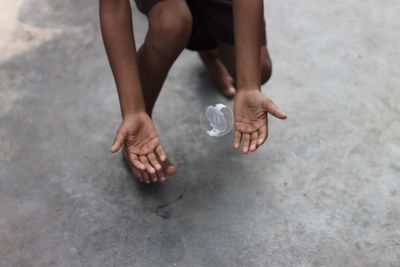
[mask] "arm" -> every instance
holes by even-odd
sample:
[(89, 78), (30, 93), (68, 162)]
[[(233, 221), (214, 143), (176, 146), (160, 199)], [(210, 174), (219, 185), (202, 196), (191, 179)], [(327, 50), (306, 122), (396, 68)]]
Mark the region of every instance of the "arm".
[(271, 99), (261, 93), (261, 63), (260, 61), (262, 41), (262, 36), (263, 0), (233, 0), (234, 27), (235, 39), (236, 75), (238, 91), (235, 97), (234, 107), (235, 127), (235, 133), (234, 146), (237, 150), (242, 142), (242, 152), (246, 155), (249, 151), (253, 152), (266, 141), (268, 133), (268, 113), (280, 119), (286, 119), (286, 115), (273, 103)]
[(234, 25), (235, 43), (236, 67), (236, 79), (238, 90), (243, 90), (260, 87), (260, 49), (262, 41), (262, 36), (263, 0), (233, 0)]
[(117, 88), (123, 120), (117, 131), (111, 151), (115, 154), (123, 145), (125, 148), (124, 155), (132, 166), (134, 172), (139, 180), (147, 182), (154, 181), (163, 181), (165, 178), (161, 164), (166, 160), (166, 156), (159, 142), (158, 136), (152, 121), (145, 111), (145, 107), (138, 69), (137, 56), (133, 31), (131, 11), (129, 0), (100, 0), (100, 22), (103, 39), (108, 58), (112, 69)]
[(107, 54), (117, 86), (122, 116), (125, 117), (126, 115), (145, 111), (145, 107), (138, 69), (136, 49), (132, 24), (131, 10), (129, 0), (100, 0), (100, 22), (103, 39)]

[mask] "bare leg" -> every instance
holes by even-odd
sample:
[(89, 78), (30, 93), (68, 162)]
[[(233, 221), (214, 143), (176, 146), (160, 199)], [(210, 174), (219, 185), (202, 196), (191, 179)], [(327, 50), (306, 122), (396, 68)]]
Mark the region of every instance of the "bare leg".
[[(235, 78), (236, 74), (235, 51), (234, 46), (229, 44), (223, 43), (218, 43), (218, 52), (219, 58), (226, 68), (231, 75), (231, 76)], [(261, 83), (264, 84), (269, 80), (272, 74), (272, 64), (267, 46), (261, 46), (261, 64), (260, 68), (261, 74)]]
[(189, 8), (184, 0), (164, 0), (156, 4), (150, 11), (148, 15), (149, 27), (145, 40), (138, 53), (138, 58), (140, 75), (147, 112), (151, 116), (153, 108), (169, 70), (176, 59), (185, 47), (190, 37), (192, 24), (191, 14)]
[[(225, 96), (230, 97), (234, 96), (236, 91), (235, 86), (235, 77), (236, 73), (235, 62), (235, 54), (234, 47), (235, 46), (223, 43), (219, 43), (218, 50), (214, 50), (200, 51), (199, 55), (208, 71), (211, 77), (215, 82), (217, 86), (221, 93)], [(262, 84), (266, 83), (270, 79), (272, 72), (272, 65), (268, 50), (266, 46), (261, 46), (261, 67), (260, 65), (261, 72)]]
[(218, 88), (223, 95), (227, 97), (233, 97), (236, 91), (233, 78), (219, 58), (217, 50), (207, 50), (205, 51), (199, 51), (199, 55), (210, 75), (216, 84)]
[[(192, 24), (191, 14), (185, 0), (165, 0), (156, 4), (150, 11), (148, 15), (149, 27), (145, 40), (138, 53), (138, 61), (140, 78), (147, 112), (151, 117), (153, 108), (169, 70), (176, 59), (185, 47), (190, 37)], [(162, 170), (165, 175), (172, 175), (176, 172), (176, 168), (167, 159), (162, 165)], [(145, 180), (147, 173), (139, 170), (131, 166), (133, 174), (140, 180)], [(125, 158), (128, 156), (124, 153)]]

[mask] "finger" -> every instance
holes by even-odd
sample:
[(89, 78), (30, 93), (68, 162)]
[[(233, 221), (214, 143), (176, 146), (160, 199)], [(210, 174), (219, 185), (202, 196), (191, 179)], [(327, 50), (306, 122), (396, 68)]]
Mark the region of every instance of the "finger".
[[(163, 167), (159, 170), (157, 170), (158, 181), (160, 182), (164, 182), (166, 179), (166, 175), (164, 171), (164, 167), (167, 162), (168, 161), (161, 162), (162, 166), (160, 167)], [(160, 159), (158, 155), (156, 155), (157, 160), (160, 162)]]
[(145, 156), (140, 156), (140, 160), (142, 164), (143, 163), (145, 167), (146, 172), (148, 172), (150, 174), (157, 172), (156, 171), (150, 164), (148, 161), (148, 158)]
[(262, 145), (264, 143), (268, 136), (268, 130), (267, 126), (264, 126), (260, 128), (259, 131), (257, 144), (260, 145)]
[(279, 119), (286, 119), (287, 117), (287, 116), (284, 112), (280, 110), (278, 106), (277, 106), (267, 97), (265, 97), (263, 102), (264, 110), (269, 113), (275, 117)]
[(165, 167), (168, 162), (169, 162), (166, 158), (165, 161), (161, 161), (159, 156), (156, 153), (155, 155), (158, 161), (161, 165), (161, 169), (159, 170), (157, 170), (157, 175), (159, 183), (160, 182), (164, 182), (166, 179), (166, 171), (167, 169)]
[(238, 149), (240, 146), (242, 134), (238, 131), (236, 129), (235, 134), (234, 141), (234, 145), (235, 149)]
[(132, 153), (129, 156), (130, 162), (131, 160), (131, 165), (142, 171), (146, 169), (144, 164), (140, 162), (140, 161), (137, 155)]
[(160, 160), (163, 162), (166, 160), (166, 154), (161, 146), (158, 146), (155, 151), (156, 151), (157, 154)]
[(150, 178), (149, 174), (145, 171), (142, 171), (142, 174), (144, 179), (143, 179), (145, 183), (149, 184), (150, 182)]
[(119, 150), (123, 145), (125, 138), (125, 134), (120, 131), (117, 131), (116, 135), (114, 139), (113, 144), (111, 148), (111, 152), (114, 153), (118, 152)]
[(155, 154), (153, 152), (149, 154), (148, 155), (147, 157), (149, 161), (153, 168), (155, 168), (157, 170), (161, 170), (162, 168), (162, 167), (158, 161)]
[(251, 138), (250, 134), (246, 133), (244, 133), (242, 139), (243, 137), (243, 144), (242, 151), (245, 155), (246, 154), (249, 152), (250, 140), (250, 136)]
[(254, 152), (257, 148), (258, 132), (256, 131), (251, 134), (250, 149), (251, 152)]

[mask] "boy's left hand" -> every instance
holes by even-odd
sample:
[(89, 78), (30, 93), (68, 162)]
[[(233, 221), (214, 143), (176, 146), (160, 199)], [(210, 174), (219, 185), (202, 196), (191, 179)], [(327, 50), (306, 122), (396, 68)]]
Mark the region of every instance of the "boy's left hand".
[(283, 120), (287, 118), (286, 114), (275, 105), (270, 98), (262, 94), (259, 88), (252, 89), (245, 89), (241, 90), (239, 89), (235, 96), (234, 109), (235, 134), (234, 143), (235, 148), (238, 150), (242, 141), (242, 152), (246, 155), (249, 151), (254, 152), (261, 145), (265, 142), (268, 134), (268, 119), (267, 114), (269, 113), (275, 117)]

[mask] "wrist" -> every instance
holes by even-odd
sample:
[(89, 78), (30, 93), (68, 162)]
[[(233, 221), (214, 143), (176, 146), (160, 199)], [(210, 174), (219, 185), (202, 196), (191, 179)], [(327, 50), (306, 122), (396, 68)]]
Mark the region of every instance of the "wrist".
[(253, 90), (261, 91), (261, 89), (259, 85), (241, 85), (243, 86), (238, 86), (237, 90), (240, 91), (255, 91)]
[(144, 109), (137, 109), (139, 110), (135, 110), (127, 112), (123, 112), (122, 115), (122, 119), (127, 119), (140, 116), (147, 115), (148, 115)]
[(133, 100), (128, 103), (123, 103), (123, 105), (121, 105), (121, 112), (122, 118), (128, 117), (131, 116), (135, 116), (139, 114), (146, 113), (146, 109), (143, 103), (131, 103), (134, 102)]

